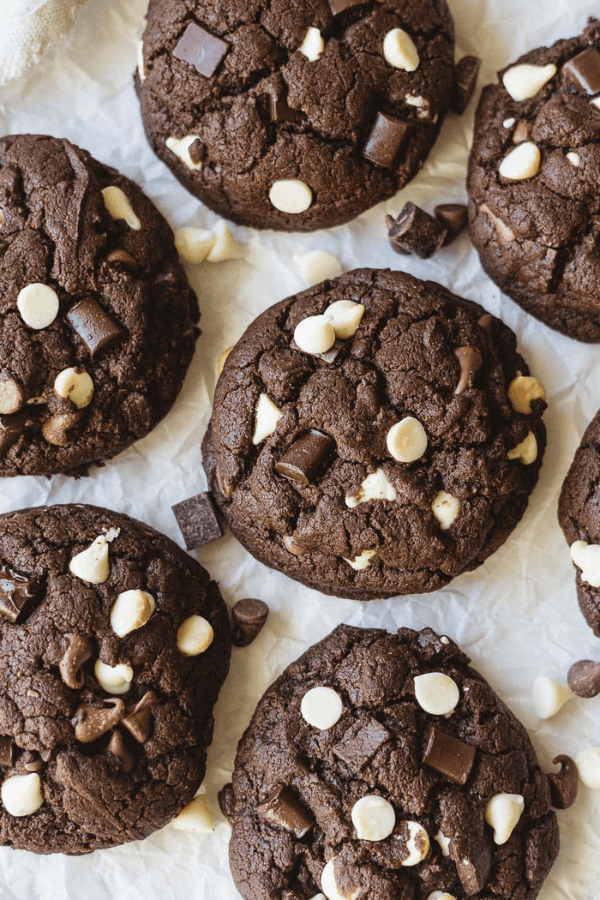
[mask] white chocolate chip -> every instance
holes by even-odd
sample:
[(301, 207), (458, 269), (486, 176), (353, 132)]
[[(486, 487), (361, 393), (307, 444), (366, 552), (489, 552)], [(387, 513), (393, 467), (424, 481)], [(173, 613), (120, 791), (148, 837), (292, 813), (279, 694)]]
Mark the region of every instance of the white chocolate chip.
[(508, 118), (503, 121), (503, 126), (506, 130), (510, 129), (515, 125), (516, 119), (511, 117), (512, 118)]
[(215, 263), (241, 258), (245, 255), (245, 251), (235, 240), (227, 224), (224, 220), (218, 220), (213, 229), (214, 242), (210, 249), (206, 258), (208, 262)]
[(502, 79), (505, 87), (512, 99), (518, 102), (532, 98), (556, 75), (557, 67), (553, 64), (542, 66), (527, 64), (519, 64), (508, 69), (504, 74)]
[(370, 567), (371, 563), (371, 558), (378, 552), (374, 549), (363, 551), (353, 559), (343, 558), (354, 570), (361, 571)]
[(70, 571), (78, 578), (91, 584), (100, 584), (107, 581), (109, 574), (109, 542), (106, 535), (100, 535), (90, 546), (72, 558), (69, 564)]
[(0, 210), (0, 227), (2, 227), (5, 223), (5, 218), (4, 214), (2, 210)]
[(384, 38), (383, 47), (383, 55), (387, 63), (392, 67), (409, 72), (413, 72), (418, 68), (420, 60), (417, 49), (412, 39), (408, 33), (398, 27), (388, 32)]
[(402, 867), (411, 867), (416, 865), (423, 861), (429, 852), (430, 846), (430, 842), (428, 832), (418, 823), (413, 821), (409, 821), (405, 823), (408, 829), (409, 837), (406, 843), (406, 848), (409, 854), (402, 862)]
[(390, 428), (386, 440), (387, 448), (392, 457), (401, 462), (410, 463), (422, 457), (427, 448), (427, 435), (423, 426), (417, 419), (411, 416), (407, 416)]
[(36, 330), (40, 330), (46, 328), (55, 320), (59, 310), (59, 299), (55, 291), (50, 287), (41, 283), (31, 283), (21, 290), (17, 299), (18, 310), (25, 324)]
[(589, 748), (579, 753), (575, 759), (579, 776), (582, 782), (589, 788), (593, 790), (600, 790), (600, 748)]
[(390, 803), (382, 797), (377, 795), (368, 795), (355, 802), (351, 812), (351, 817), (358, 839), (373, 842), (384, 840), (394, 831), (396, 817), (394, 809)]
[(310, 61), (316, 61), (323, 53), (325, 45), (321, 33), (318, 28), (310, 26), (308, 29), (304, 39), (298, 50)]
[(196, 656), (206, 651), (212, 643), (214, 638), (214, 632), (212, 627), (208, 621), (203, 617), (198, 615), (192, 615), (183, 622), (180, 626), (177, 633), (177, 647), (185, 656)]
[(448, 893), (448, 892), (439, 891), (435, 891), (429, 895), (425, 900), (456, 900), (455, 896)]
[[(408, 94), (404, 96), (407, 104), (418, 108), (417, 116), (421, 119), (425, 119), (429, 117), (429, 101), (419, 95), (412, 95)], [(435, 120), (437, 122), (437, 115)]]
[(299, 322), (294, 331), (294, 340), (298, 347), (303, 351), (310, 354), (317, 354), (324, 353), (332, 347), (336, 339), (336, 335), (329, 316), (325, 315), (315, 315), (306, 318)]
[(539, 149), (536, 144), (530, 141), (525, 141), (514, 148), (503, 160), (500, 165), (499, 170), (500, 175), (505, 178), (511, 180), (526, 180), (532, 178), (538, 174), (541, 163), (541, 154)]
[(359, 326), (361, 320), (364, 314), (365, 309), (363, 305), (349, 300), (341, 300), (333, 303), (325, 310), (325, 315), (331, 316), (331, 324), (335, 332), (337, 338), (346, 339), (354, 336)]
[(580, 167), (581, 159), (579, 154), (575, 152), (570, 152), (565, 155), (567, 159), (574, 167)]
[(168, 149), (184, 163), (190, 170), (201, 170), (203, 166), (203, 161), (194, 162), (189, 152), (190, 148), (195, 142), (200, 140), (200, 136), (195, 134), (189, 134), (180, 139), (173, 137), (168, 137), (165, 142)]
[(433, 514), (439, 524), (442, 531), (448, 530), (456, 520), (460, 512), (461, 505), (459, 500), (451, 494), (442, 490), (436, 496), (433, 501), (431, 506)]
[(141, 223), (134, 211), (129, 200), (123, 191), (119, 188), (115, 186), (110, 186), (102, 190), (102, 194), (105, 206), (109, 214), (113, 220), (124, 220), (131, 229), (136, 231), (141, 229)]
[(187, 262), (194, 264), (198, 264), (207, 259), (209, 253), (216, 241), (216, 237), (211, 231), (190, 227), (183, 227), (175, 230), (175, 246), (180, 256)]
[(511, 450), (507, 454), (509, 460), (518, 460), (525, 465), (530, 465), (537, 459), (538, 449), (537, 441), (534, 432), (530, 431), (525, 438)]
[(305, 253), (298, 253), (294, 255), (294, 261), (300, 268), (302, 277), (308, 286), (313, 286), (323, 281), (338, 277), (342, 272), (342, 268), (340, 263), (336, 256), (329, 252), (325, 251), (313, 251)]
[(329, 730), (339, 721), (343, 711), (343, 706), (341, 698), (335, 690), (325, 686), (318, 686), (308, 691), (302, 698), (300, 710), (303, 717), (308, 724), (322, 731)]
[(374, 500), (380, 500), (395, 501), (397, 496), (396, 490), (389, 481), (383, 469), (379, 468), (374, 472), (367, 476), (363, 481), (357, 493), (345, 497), (345, 503), (350, 508), (356, 508), (359, 504)]
[(272, 205), (280, 211), (289, 214), (299, 214), (306, 211), (312, 204), (313, 196), (311, 188), (304, 182), (298, 179), (286, 179), (276, 181), (272, 186), (269, 193), (269, 198)]
[(10, 815), (18, 817), (31, 815), (41, 807), (44, 801), (42, 796), (40, 776), (36, 773), (9, 776), (3, 783), (0, 792), (2, 802), (6, 810)]
[(254, 433), (252, 439), (252, 443), (256, 446), (272, 434), (273, 434), (282, 415), (281, 411), (270, 399), (267, 394), (261, 392), (255, 411), (255, 420)]
[(459, 688), (452, 678), (440, 672), (431, 672), (414, 677), (414, 683), (416, 700), (423, 710), (432, 715), (447, 715), (453, 712), (460, 698)]
[(130, 690), (133, 677), (133, 671), (132, 667), (126, 664), (117, 664), (114, 668), (97, 659), (94, 668), (94, 674), (101, 687), (108, 693), (118, 695), (125, 694)]
[(310, 900), (327, 900), (327, 899), (324, 894), (320, 893), (316, 895)]
[(196, 834), (209, 833), (215, 831), (214, 818), (212, 808), (208, 798), (204, 795), (198, 795), (171, 821), (171, 825), (178, 830)]
[(90, 375), (82, 369), (77, 367), (65, 369), (58, 374), (54, 382), (54, 389), (57, 395), (65, 399), (68, 399), (79, 409), (87, 407), (91, 401), (94, 393), (94, 384)]
[(497, 231), (501, 238), (508, 242), (513, 242), (516, 238), (516, 234), (512, 229), (490, 210), (486, 204), (482, 204), (479, 208), (479, 211), (484, 213), (491, 219), (495, 226)]
[(141, 84), (146, 80), (146, 78), (144, 63), (143, 40), (139, 40), (137, 48), (137, 64), (138, 74)]
[(518, 794), (500, 793), (493, 796), (487, 804), (485, 812), (485, 820), (494, 829), (494, 840), (497, 845), (503, 845), (508, 841), (524, 810), (524, 797)]
[(596, 97), (590, 101), (590, 104), (595, 108), (600, 110), (600, 97)]
[(321, 874), (321, 887), (327, 899), (328, 900), (356, 900), (361, 892), (360, 887), (355, 889), (351, 894), (342, 894), (338, 888), (335, 879), (335, 875), (334, 868), (335, 858), (332, 858), (325, 866)]
[(582, 541), (575, 541), (570, 548), (571, 559), (576, 566), (581, 569), (581, 580), (595, 588), (600, 588), (600, 546)]
[(533, 683), (532, 694), (532, 700), (536, 713), (540, 719), (546, 719), (554, 716), (573, 695), (569, 688), (551, 678), (544, 676), (538, 676)]
[(449, 847), (451, 839), (446, 837), (440, 829), (434, 837), (434, 839), (439, 845), (442, 851), (442, 855), (447, 858), (450, 853)]
[(450, 642), (447, 636), (443, 635), (440, 638), (440, 642), (445, 645), (448, 645)]
[(540, 399), (545, 401), (545, 390), (539, 381), (535, 378), (531, 376), (524, 376), (519, 372), (510, 384), (508, 388), (508, 396), (512, 406), (516, 412), (524, 414), (531, 414), (532, 410), (531, 402), (535, 400)]
[(233, 346), (230, 346), (223, 351), (219, 357), (217, 364), (217, 370), (219, 375), (221, 374), (225, 365), (226, 360), (233, 349)]
[(155, 599), (150, 593), (137, 589), (132, 589), (119, 594), (111, 610), (110, 621), (112, 629), (119, 637), (123, 637), (146, 624), (155, 610)]

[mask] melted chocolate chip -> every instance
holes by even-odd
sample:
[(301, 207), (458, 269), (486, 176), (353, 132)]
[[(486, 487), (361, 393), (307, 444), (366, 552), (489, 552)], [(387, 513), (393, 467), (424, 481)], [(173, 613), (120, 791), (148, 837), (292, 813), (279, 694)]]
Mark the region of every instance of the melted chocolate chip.
[(80, 706), (77, 710), (73, 722), (75, 729), (75, 738), (82, 743), (91, 743), (104, 735), (121, 721), (125, 712), (125, 706), (123, 700), (112, 697), (105, 702), (112, 704), (112, 709), (96, 708), (86, 705)]
[(34, 578), (19, 574), (6, 564), (1, 564), (0, 569), (0, 613), (13, 623), (21, 623), (29, 616), (35, 606), (41, 601), (42, 587), (41, 583)]
[(473, 386), (475, 376), (482, 366), (483, 362), (483, 358), (480, 352), (471, 347), (464, 346), (456, 349), (454, 354), (457, 356), (460, 366), (460, 378), (454, 393), (459, 396), (469, 387)]
[(112, 735), (106, 750), (119, 759), (123, 771), (127, 772), (131, 771), (135, 764), (135, 757), (127, 747), (121, 733), (117, 730)]
[(59, 664), (59, 671), (64, 682), (69, 687), (76, 690), (82, 689), (84, 680), (83, 674), (80, 670), (84, 663), (91, 658), (93, 650), (93, 645), (90, 637), (70, 633), (66, 633), (65, 638), (69, 641), (68, 646)]
[(149, 738), (152, 732), (152, 715), (151, 708), (157, 701), (156, 695), (152, 691), (148, 691), (127, 715), (123, 718), (121, 723), (129, 732), (138, 743), (145, 743)]

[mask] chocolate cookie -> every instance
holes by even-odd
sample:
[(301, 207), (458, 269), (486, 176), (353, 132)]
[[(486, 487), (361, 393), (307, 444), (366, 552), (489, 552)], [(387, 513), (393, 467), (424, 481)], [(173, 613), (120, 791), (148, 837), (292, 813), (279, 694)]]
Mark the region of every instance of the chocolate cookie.
[(501, 73), (499, 83), (485, 87), (476, 113), (475, 132), (468, 174), (470, 234), (486, 271), (502, 290), (526, 310), (553, 328), (580, 341), (600, 342), (600, 255), (597, 250), (600, 237), (600, 95), (600, 22), (593, 19), (580, 37), (559, 41), (551, 47), (531, 51)]
[(291, 665), (265, 693), (238, 748), (232, 783), (221, 792), (221, 806), (233, 827), (229, 858), (237, 889), (246, 900), (306, 900), (324, 895), (330, 900), (418, 900), (463, 900), (474, 895), (501, 900), (535, 900), (559, 850), (556, 816), (550, 809), (550, 788), (524, 728), (454, 643), (426, 628), (420, 632), (401, 628), (396, 635), (342, 625)]
[(596, 635), (600, 638), (600, 512), (598, 508), (598, 486), (600, 482), (600, 411), (590, 423), (584, 434), (562, 487), (558, 510), (559, 521), (570, 549), (572, 559), (577, 571), (576, 579), (577, 593), (581, 612)]
[(206, 0), (151, 0), (136, 84), (146, 132), (153, 149), (188, 190), (221, 215), (243, 225), (301, 232), (341, 224), (395, 193), (419, 172), (435, 140), (449, 106), (458, 99), (460, 85), (455, 85), (453, 20), (444, 0), (298, 0), (292, 7), (284, 0), (227, 0), (217, 3)]
[(70, 505), (25, 510), (0, 516), (0, 844), (38, 852), (79, 854), (144, 838), (170, 821), (194, 795), (204, 776), (206, 755), (213, 728), (212, 709), (229, 667), (230, 637), (227, 613), (217, 586), (200, 566), (169, 539), (125, 515), (85, 505)]
[(357, 270), (274, 305), (255, 320), (227, 358), (216, 389), (212, 419), (203, 446), (204, 464), (212, 491), (234, 534), (259, 560), (324, 593), (360, 599), (436, 590), (464, 571), (475, 568), (504, 542), (523, 514), (537, 478), (545, 446), (544, 391), (517, 352), (514, 333), (477, 304), (455, 297), (443, 288), (399, 272)]
[(175, 250), (172, 233), (163, 217), (135, 184), (65, 140), (27, 135), (0, 138), (0, 475), (45, 474), (66, 471), (112, 457), (151, 430), (170, 409), (179, 392), (194, 350), (199, 310)]

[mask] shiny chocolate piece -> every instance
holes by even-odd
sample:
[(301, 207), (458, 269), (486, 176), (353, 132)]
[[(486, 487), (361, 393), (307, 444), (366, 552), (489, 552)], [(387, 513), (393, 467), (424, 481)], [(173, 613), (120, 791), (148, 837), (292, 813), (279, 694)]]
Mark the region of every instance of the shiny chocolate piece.
[(125, 269), (131, 273), (136, 273), (140, 269), (137, 260), (130, 254), (122, 248), (118, 248), (109, 252), (106, 258), (107, 262), (114, 264), (120, 264)]
[(529, 122), (526, 120), (520, 120), (517, 124), (512, 135), (512, 140), (514, 144), (519, 144), (530, 140), (533, 128), (533, 123)]
[(151, 708), (158, 701), (153, 691), (148, 691), (126, 716), (123, 718), (121, 723), (129, 732), (138, 743), (144, 743), (151, 737), (153, 722)]
[(15, 379), (5, 375), (0, 380), (0, 414), (10, 415), (19, 411), (23, 406), (25, 402), (25, 395), (23, 389)]
[(93, 644), (89, 637), (71, 633), (66, 633), (65, 637), (69, 643), (67, 648), (59, 664), (59, 672), (64, 683), (69, 687), (75, 690), (83, 688), (84, 678), (80, 668), (91, 658), (93, 651)]
[(288, 105), (285, 94), (287, 89), (282, 78), (279, 78), (267, 88), (267, 92), (264, 98), (266, 102), (265, 114), (267, 121), (278, 123), (298, 123), (305, 120), (305, 114), (297, 110), (291, 109)]
[(193, 163), (198, 164), (204, 161), (207, 152), (206, 147), (199, 138), (196, 138), (188, 149), (188, 153)]
[(562, 70), (573, 83), (580, 89), (586, 92), (590, 95), (594, 95), (600, 92), (600, 53), (593, 47), (588, 47), (564, 65)]
[(0, 613), (13, 623), (22, 623), (30, 614), (35, 606), (41, 601), (42, 585), (34, 578), (17, 573), (8, 564), (1, 564), (0, 569)]
[(10, 767), (13, 765), (15, 757), (15, 745), (12, 738), (5, 736), (0, 736), (0, 767)]
[(378, 112), (363, 150), (363, 156), (379, 166), (386, 168), (392, 168), (405, 141), (411, 128), (408, 124), (384, 113)]
[(283, 828), (291, 832), (299, 839), (305, 836), (315, 824), (314, 818), (293, 792), (287, 788), (279, 786), (270, 793), (264, 802), (257, 807), (257, 812), (263, 819), (272, 824)]
[(119, 698), (112, 697), (106, 700), (107, 703), (112, 704), (112, 708), (97, 708), (86, 705), (80, 706), (77, 710), (73, 721), (76, 739), (83, 743), (90, 743), (98, 739), (120, 723), (125, 713), (125, 703)]
[(572, 692), (578, 696), (584, 698), (592, 698), (596, 696), (600, 693), (600, 662), (595, 662), (591, 660), (580, 660), (572, 665), (569, 670), (567, 677), (567, 683)]
[(341, 351), (344, 346), (344, 341), (340, 339), (337, 339), (332, 347), (328, 350), (320, 354), (315, 354), (318, 358), (329, 364), (334, 363)]
[(486, 313), (477, 320), (477, 324), (481, 327), (480, 328), (490, 334), (492, 330), (492, 323), (493, 317), (489, 314)]
[(117, 729), (112, 735), (107, 747), (107, 751), (119, 759), (123, 771), (127, 773), (132, 770), (135, 764), (135, 758), (133, 754), (127, 747), (121, 733)]
[(457, 356), (460, 366), (460, 378), (454, 393), (459, 396), (469, 387), (473, 386), (475, 376), (482, 366), (483, 362), (483, 358), (480, 352), (472, 347), (465, 346), (455, 349), (455, 355)]
[(470, 56), (466, 56), (457, 63), (455, 70), (455, 94), (452, 109), (455, 113), (462, 115), (465, 111), (473, 95), (475, 88), (481, 61), (478, 57)]
[(423, 760), (425, 765), (444, 775), (453, 783), (459, 785), (466, 784), (474, 764), (477, 748), (443, 732), (435, 726), (431, 726), (426, 736), (426, 743)]
[(467, 897), (473, 896), (481, 891), (485, 885), (489, 876), (491, 865), (491, 852), (487, 846), (479, 855), (472, 859), (466, 856), (457, 858), (455, 862), (457, 873), (459, 877), (464, 891)]
[(235, 603), (232, 609), (233, 631), (233, 645), (240, 647), (248, 646), (259, 634), (266, 622), (269, 614), (269, 606), (261, 600), (253, 598), (244, 598)]
[(443, 246), (448, 234), (448, 228), (443, 222), (427, 213), (412, 202), (408, 202), (395, 220), (390, 216), (386, 216), (386, 224), (388, 228), (388, 237), (390, 244), (395, 251), (403, 255), (415, 255), (422, 259), (428, 259)]
[(173, 51), (173, 56), (191, 65), (202, 75), (208, 77), (213, 75), (229, 48), (229, 43), (215, 36), (194, 22), (190, 22)]
[(103, 308), (96, 300), (90, 297), (76, 303), (65, 316), (73, 329), (83, 341), (93, 359), (125, 340), (126, 332)]
[(576, 764), (572, 758), (562, 754), (557, 756), (553, 760), (553, 764), (560, 764), (560, 771), (557, 773), (549, 773), (547, 776), (549, 782), (551, 801), (553, 807), (559, 809), (566, 809), (573, 805), (577, 796), (579, 775)]
[(187, 550), (199, 548), (221, 537), (223, 533), (210, 492), (204, 492), (173, 505), (172, 509), (185, 542)]
[(366, 0), (329, 0), (329, 4), (331, 11), (334, 16), (338, 15), (348, 9), (363, 5), (365, 6)]
[(379, 750), (390, 738), (390, 732), (374, 718), (369, 717), (356, 723), (344, 734), (342, 738), (333, 748), (334, 755), (343, 761), (354, 772), (358, 774), (366, 766)]
[(45, 768), (45, 762), (39, 756), (36, 758), (34, 758), (24, 764), (24, 767), (27, 772), (39, 772)]
[(460, 204), (451, 203), (447, 204), (440, 204), (434, 208), (434, 216), (445, 225), (448, 230), (443, 246), (446, 246), (454, 240), (466, 229), (468, 220), (468, 207), (464, 204)]
[(307, 485), (314, 483), (315, 479), (322, 473), (336, 444), (331, 437), (315, 429), (310, 429), (294, 441), (282, 457), (275, 465), (276, 471), (287, 478), (300, 484)]

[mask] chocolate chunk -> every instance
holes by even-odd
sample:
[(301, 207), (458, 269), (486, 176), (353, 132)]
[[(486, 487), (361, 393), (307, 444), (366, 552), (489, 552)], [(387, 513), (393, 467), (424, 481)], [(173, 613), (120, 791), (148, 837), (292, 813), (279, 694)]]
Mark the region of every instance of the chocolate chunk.
[(381, 167), (392, 168), (411, 128), (408, 124), (384, 113), (378, 112), (363, 150), (363, 156)]
[(468, 207), (464, 204), (458, 204), (451, 203), (447, 204), (440, 204), (434, 208), (434, 216), (445, 225), (448, 230), (448, 232), (443, 245), (445, 246), (449, 244), (458, 237), (460, 233), (466, 229), (468, 218)]
[(123, 771), (127, 773), (132, 770), (135, 764), (135, 757), (127, 747), (121, 733), (117, 730), (112, 735), (106, 750), (119, 759)]
[(209, 77), (213, 75), (229, 48), (229, 44), (193, 22), (187, 26), (184, 33), (173, 50), (173, 55), (177, 58), (192, 65), (202, 75)]
[(491, 334), (492, 326), (492, 316), (486, 313), (477, 320), (477, 324), (479, 325), (481, 329)]
[(196, 164), (203, 162), (206, 157), (207, 152), (206, 147), (199, 138), (196, 138), (188, 149), (188, 153), (193, 163)]
[(66, 317), (71, 326), (83, 341), (93, 359), (122, 342), (126, 336), (126, 332), (103, 308), (94, 298), (86, 298), (72, 306)]
[(466, 56), (457, 63), (455, 70), (455, 96), (452, 108), (455, 113), (462, 115), (465, 111), (472, 97), (474, 91), (481, 62), (479, 58), (472, 56)]
[(460, 857), (455, 860), (456, 869), (466, 896), (469, 897), (480, 892), (485, 885), (488, 877), (491, 864), (491, 854), (488, 849), (489, 859), (486, 853), (481, 859), (472, 860), (467, 857)]
[(52, 756), (52, 751), (49, 749), (45, 749), (41, 751), (40, 750), (40, 755), (41, 759), (45, 762), (49, 762)]
[(15, 422), (2, 418), (0, 421), (0, 458), (5, 457), (11, 448), (19, 439), (24, 430), (25, 424), (23, 420)]
[(73, 721), (76, 739), (83, 743), (90, 743), (101, 737), (118, 724), (123, 717), (125, 710), (123, 699), (111, 697), (106, 702), (112, 704), (112, 709), (96, 708), (86, 705), (80, 706), (77, 710)]
[(580, 660), (571, 666), (568, 673), (567, 680), (570, 689), (578, 696), (584, 698), (591, 698), (597, 696), (600, 692), (600, 662), (595, 662), (591, 660)]
[(251, 598), (246, 598), (238, 601), (232, 608), (233, 630), (233, 645), (240, 647), (244, 647), (250, 644), (258, 635), (266, 622), (269, 612), (269, 607), (262, 600)]
[(128, 271), (132, 273), (138, 272), (139, 266), (136, 259), (130, 254), (122, 248), (117, 248), (108, 253), (106, 258), (108, 262), (120, 264)]
[(334, 362), (337, 358), (340, 352), (344, 346), (344, 341), (340, 339), (337, 339), (332, 347), (328, 350), (320, 354), (316, 354), (318, 358), (329, 364)]
[(149, 738), (152, 732), (152, 715), (151, 708), (157, 701), (156, 695), (152, 691), (148, 691), (127, 715), (123, 718), (121, 723), (130, 733), (138, 743), (145, 743)]
[(430, 258), (433, 254), (443, 246), (449, 230), (444, 223), (431, 216), (411, 202), (407, 202), (395, 221), (391, 216), (386, 216), (386, 224), (388, 228), (388, 238), (393, 249), (400, 254), (409, 255), (415, 255), (422, 259)]
[(531, 137), (533, 127), (532, 123), (525, 120), (520, 120), (517, 124), (512, 135), (512, 140), (515, 145), (529, 140)]
[(39, 772), (45, 768), (45, 764), (43, 760), (39, 757), (25, 763), (24, 768), (29, 772)]
[(276, 472), (298, 483), (305, 485), (312, 484), (323, 471), (334, 448), (335, 442), (331, 437), (315, 429), (310, 429), (293, 442), (284, 455), (275, 465)]
[(578, 774), (577, 767), (573, 759), (566, 755), (557, 755), (553, 760), (553, 764), (560, 764), (560, 771), (557, 773), (551, 773), (547, 775), (549, 783), (552, 806), (558, 809), (566, 809), (573, 805), (577, 796), (578, 788)]
[(483, 363), (483, 359), (481, 353), (472, 347), (463, 346), (456, 349), (454, 354), (457, 356), (460, 366), (460, 377), (459, 382), (455, 390), (455, 395), (460, 395), (469, 387), (473, 387), (474, 377), (481, 368)]
[(600, 94), (600, 53), (593, 47), (589, 47), (567, 62), (563, 67), (563, 71), (577, 87), (591, 95)]
[(0, 568), (0, 613), (14, 623), (22, 623), (41, 599), (42, 589), (42, 584), (35, 579), (20, 574), (11, 569), (8, 565), (2, 564)]
[(4, 736), (0, 736), (0, 767), (9, 767), (13, 765), (15, 754), (15, 746), (13, 741), (10, 737)]
[(82, 688), (84, 681), (83, 674), (80, 670), (84, 663), (91, 658), (93, 650), (93, 645), (90, 637), (70, 633), (64, 634), (69, 643), (67, 648), (59, 664), (59, 671), (64, 682), (68, 686), (73, 689), (78, 690)]
[(25, 400), (24, 391), (17, 381), (7, 375), (3, 375), (0, 381), (0, 414), (4, 414), (8, 415), (18, 412), (24, 404)]
[(82, 411), (78, 411), (71, 413), (62, 413), (54, 415), (44, 421), (42, 428), (42, 434), (45, 440), (52, 445), (62, 447), (67, 446), (75, 439), (71, 433), (80, 421), (83, 415)]
[(423, 760), (426, 765), (445, 776), (455, 784), (462, 785), (466, 784), (474, 764), (476, 753), (475, 747), (443, 732), (435, 726), (430, 726), (426, 736), (426, 743)]
[(268, 86), (265, 98), (266, 100), (266, 107), (265, 114), (267, 121), (279, 123), (298, 123), (306, 119), (305, 114), (300, 111), (296, 110), (290, 108), (285, 97), (286, 88), (282, 78), (275, 83)]
[(348, 9), (365, 4), (366, 0), (329, 0), (329, 5), (332, 13), (335, 16), (343, 12)]
[(210, 492), (208, 492), (204, 492), (174, 505), (172, 509), (185, 542), (187, 550), (198, 548), (219, 538), (224, 534), (217, 516)]
[(283, 537), (283, 542), (287, 550), (291, 553), (296, 556), (301, 556), (306, 553), (306, 549), (300, 544), (296, 540), (293, 535), (287, 535)]
[(265, 801), (257, 807), (258, 814), (269, 823), (279, 826), (291, 832), (299, 839), (305, 836), (314, 825), (314, 818), (292, 791), (287, 788), (280, 786), (269, 794)]
[(377, 752), (390, 738), (388, 730), (375, 719), (370, 717), (357, 722), (344, 734), (342, 738), (333, 748), (333, 754), (346, 763), (353, 772), (358, 773), (367, 765)]

